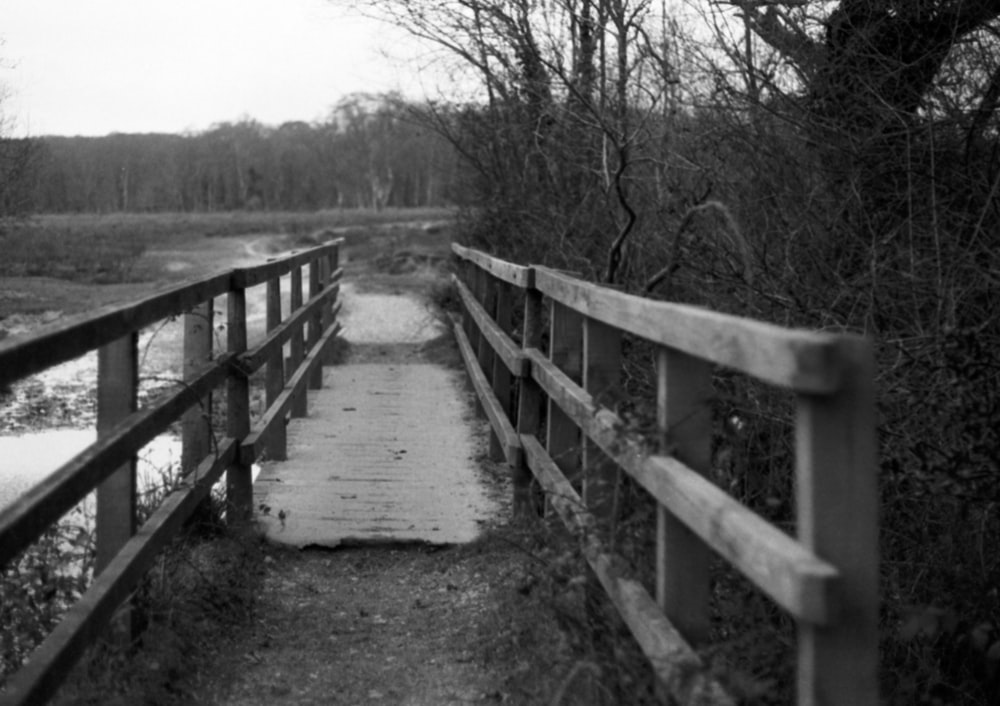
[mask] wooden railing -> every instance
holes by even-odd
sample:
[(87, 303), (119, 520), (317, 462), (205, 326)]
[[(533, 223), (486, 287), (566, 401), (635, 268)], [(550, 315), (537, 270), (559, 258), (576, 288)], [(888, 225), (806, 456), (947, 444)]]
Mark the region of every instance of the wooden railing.
[[(338, 268), (340, 240), (252, 267), (236, 269), (174, 287), (144, 299), (48, 327), (33, 334), (0, 340), (0, 389), (24, 377), (98, 349), (98, 440), (0, 512), (0, 568), (15, 557), (97, 487), (95, 580), (0, 693), (0, 704), (39, 704), (52, 696), (85, 648), (100, 635), (156, 557), (209, 494), (216, 481), (226, 472), (226, 520), (239, 525), (252, 518), (252, 465), (265, 451), (269, 458), (285, 458), (285, 417), (306, 415), (306, 388), (321, 388), (324, 352), (339, 330), (336, 303), (342, 271)], [(185, 317), (184, 383), (148, 408), (137, 410), (139, 330), (179, 314)], [(182, 416), (184, 477), (180, 489), (171, 493), (140, 528), (136, 527), (136, 453)], [(266, 283), (267, 334), (259, 344), (247, 350), (246, 289)], [(226, 382), (226, 435), (212, 444), (209, 413), (212, 390)], [(249, 376), (266, 364), (266, 412), (251, 428)], [(213, 299), (227, 295), (227, 350), (213, 357)], [(281, 321), (281, 277), (290, 273), (290, 316)], [(303, 268), (309, 269), (308, 300), (303, 304)], [(288, 375), (284, 369), (283, 348), (287, 342), (290, 352)]]
[[(798, 627), (798, 703), (806, 705), (873, 706), (878, 703), (877, 672), (877, 495), (873, 409), (873, 365), (870, 344), (862, 337), (792, 330), (694, 307), (644, 299), (587, 283), (548, 268), (519, 266), (455, 244), (463, 275), (454, 279), (466, 313), (455, 332), (480, 403), (492, 427), (491, 454), (506, 459), (513, 472), (516, 511), (530, 515), (532, 478), (543, 488), (548, 502), (581, 538), (588, 563), (649, 660), (662, 686), (679, 703), (733, 703), (733, 699), (707, 674), (695, 650), (709, 637), (709, 560), (714, 550), (795, 619)], [(796, 393), (797, 538), (792, 538), (746, 508), (707, 479), (711, 469), (712, 366), (732, 369)], [(618, 468), (629, 474), (657, 503), (655, 598), (623, 567), (603, 529), (610, 525)], [(645, 339), (656, 347), (657, 419), (653, 446), (631, 434), (610, 403), (619, 387), (622, 333)], [(520, 290), (524, 300), (522, 344), (512, 341), (512, 289)], [(549, 303), (547, 356), (542, 353), (543, 301)], [(582, 472), (582, 496), (570, 481)]]

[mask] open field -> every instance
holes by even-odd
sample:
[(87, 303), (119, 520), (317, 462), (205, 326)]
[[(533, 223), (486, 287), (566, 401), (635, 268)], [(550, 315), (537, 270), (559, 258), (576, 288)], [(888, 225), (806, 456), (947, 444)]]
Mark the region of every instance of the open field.
[(349, 244), (371, 256), (384, 244), (399, 243), (399, 225), (409, 232), (451, 219), (454, 213), (444, 209), (394, 209), (378, 212), (367, 210), (322, 211), (307, 213), (285, 212), (262, 212), (46, 215), (22, 221), (0, 222), (0, 329), (11, 329), (10, 316), (53, 316), (80, 312), (147, 294), (151, 285), (160, 285), (201, 275), (236, 264), (251, 248), (262, 247), (274, 252), (310, 246), (335, 235), (346, 237)]

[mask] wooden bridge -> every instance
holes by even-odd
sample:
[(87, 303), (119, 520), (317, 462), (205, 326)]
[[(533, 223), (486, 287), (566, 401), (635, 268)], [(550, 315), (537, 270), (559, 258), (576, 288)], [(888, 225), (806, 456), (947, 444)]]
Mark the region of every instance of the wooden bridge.
[[(526, 519), (536, 515), (535, 483), (580, 541), (593, 573), (631, 630), (665, 691), (680, 703), (733, 703), (703, 668), (695, 651), (708, 638), (709, 559), (713, 551), (738, 569), (798, 623), (798, 702), (808, 704), (877, 705), (877, 499), (870, 345), (858, 336), (791, 330), (691, 307), (647, 300), (586, 283), (545, 267), (519, 266), (455, 245), (462, 275), (454, 278), (466, 312), (454, 331), (479, 401), (492, 429), (491, 454), (512, 469), (515, 512)], [(309, 415), (307, 390), (322, 387), (322, 366), (338, 331), (339, 241), (257, 266), (237, 269), (0, 343), (0, 387), (95, 349), (99, 350), (98, 441), (0, 513), (0, 566), (14, 558), (96, 487), (98, 574), (92, 585), (0, 694), (1, 704), (41, 703), (51, 697), (74, 662), (102, 631), (152, 563), (225, 474), (227, 522), (242, 524), (254, 515), (251, 467), (263, 454), (279, 459), (297, 447), (286, 444), (286, 419)], [(797, 538), (790, 537), (744, 507), (706, 479), (711, 452), (710, 400), (712, 366), (731, 368), (796, 394), (796, 438)], [(630, 475), (658, 504), (654, 596), (622, 568), (604, 531), (614, 510), (613, 494), (620, 470)], [(632, 437), (608, 401), (619, 387), (622, 335), (636, 336), (655, 346), (658, 414), (654, 444)], [(185, 317), (185, 383), (147, 408), (137, 409), (137, 331), (173, 315)], [(135, 526), (135, 454), (180, 418), (184, 424), (184, 467), (191, 469), (182, 488), (170, 495), (141, 528)], [(253, 349), (247, 347), (246, 290), (267, 286), (267, 335)], [(212, 390), (226, 384), (226, 434), (214, 444), (204, 420)], [(267, 411), (251, 426), (249, 377), (266, 367)], [(212, 352), (212, 301), (227, 297), (227, 350)], [(290, 315), (281, 319), (281, 277), (291, 280)], [(520, 337), (513, 332), (514, 307), (522, 309)], [(308, 268), (308, 299), (301, 291)], [(582, 488), (568, 480), (583, 475)]]

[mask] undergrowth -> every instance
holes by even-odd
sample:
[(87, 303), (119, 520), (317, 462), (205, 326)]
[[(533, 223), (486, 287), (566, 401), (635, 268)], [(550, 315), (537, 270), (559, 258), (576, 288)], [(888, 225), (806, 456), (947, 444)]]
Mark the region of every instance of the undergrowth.
[[(865, 163), (842, 175), (804, 146), (796, 129), (780, 121), (748, 125), (726, 115), (705, 114), (698, 125), (672, 133), (671, 150), (700, 168), (664, 172), (658, 180), (636, 168), (629, 183), (631, 206), (639, 216), (622, 255), (614, 286), (632, 294), (693, 305), (789, 327), (867, 335), (874, 347), (880, 508), (880, 688), (888, 706), (934, 703), (977, 706), (1000, 703), (1000, 558), (993, 550), (1000, 533), (1000, 356), (1000, 320), (997, 315), (995, 212), (987, 186), (961, 157), (963, 146), (942, 133), (909, 133), (908, 148), (931, 166), (904, 170), (906, 187), (867, 191)], [(795, 533), (793, 398), (727, 370), (714, 371), (712, 481), (790, 535)], [(486, 193), (480, 208), (465, 215), (462, 241), (514, 262), (574, 270), (585, 280), (599, 281), (617, 228), (615, 209), (604, 202), (573, 203), (570, 210), (525, 208)], [(717, 570), (713, 577), (714, 641), (739, 682), (750, 678), (749, 690), (762, 704), (793, 702), (795, 637), (785, 617), (770, 607), (746, 581)], [(622, 396), (601, 401), (617, 409), (639, 434), (654, 422), (654, 363), (648, 345), (625, 340)], [(648, 566), (655, 519), (649, 505), (623, 506), (618, 545), (636, 567)]]
[(141, 622), (142, 631), (127, 651), (103, 642), (93, 646), (77, 668), (55, 703), (80, 705), (149, 703), (154, 704), (187, 704), (198, 701), (203, 664), (226, 643), (219, 637), (238, 630), (253, 618), (262, 573), (262, 556), (258, 540), (248, 535), (228, 531), (217, 525), (207, 534), (182, 537), (162, 553), (137, 590), (133, 608)]

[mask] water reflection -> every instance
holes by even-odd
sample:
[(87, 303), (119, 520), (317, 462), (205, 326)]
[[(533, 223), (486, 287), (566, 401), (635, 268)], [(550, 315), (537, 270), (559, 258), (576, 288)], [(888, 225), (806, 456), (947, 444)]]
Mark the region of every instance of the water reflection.
[[(91, 429), (54, 429), (13, 436), (0, 436), (0, 508), (5, 507), (30, 488), (41, 481), (96, 440), (96, 432)], [(138, 454), (137, 477), (140, 492), (163, 485), (165, 476), (175, 475), (179, 467), (181, 455), (181, 444), (179, 439), (173, 436), (165, 435), (155, 439)]]
[[(18, 497), (52, 473), (96, 440), (96, 432), (91, 429), (52, 429), (14, 436), (0, 436), (0, 510), (15, 501)], [(139, 494), (163, 488), (173, 482), (180, 470), (182, 446), (180, 438), (172, 435), (164, 435), (156, 438), (138, 453), (137, 481)], [(88, 496), (84, 503), (85, 512), (92, 511), (92, 497)], [(261, 466), (252, 464), (252, 479), (256, 480)]]

